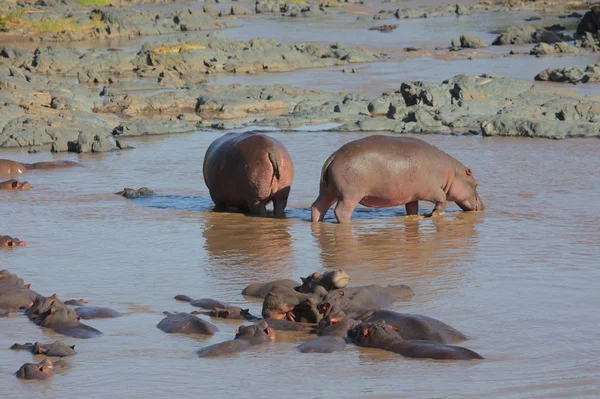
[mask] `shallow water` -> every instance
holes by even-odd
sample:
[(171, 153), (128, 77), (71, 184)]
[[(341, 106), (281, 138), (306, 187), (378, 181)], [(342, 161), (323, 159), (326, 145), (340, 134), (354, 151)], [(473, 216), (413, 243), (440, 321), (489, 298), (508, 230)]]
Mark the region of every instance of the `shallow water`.
[[(309, 223), (309, 207), (316, 196), (321, 163), (341, 145), (366, 134), (319, 132), (269, 133), (287, 145), (297, 170), (286, 220), (213, 212), (201, 172), (204, 151), (218, 133), (203, 132), (170, 137), (129, 140), (136, 150), (99, 155), (65, 156), (83, 163), (83, 168), (32, 172), (25, 176), (34, 188), (29, 192), (0, 192), (3, 207), (0, 232), (26, 239), (28, 247), (0, 251), (0, 266), (20, 275), (43, 295), (57, 294), (63, 299), (84, 298), (92, 305), (111, 307), (127, 314), (119, 319), (86, 321), (105, 333), (102, 337), (88, 340), (70, 339), (39, 328), (22, 316), (0, 320), (0, 380), (4, 398), (36, 397), (103, 398), (109, 395), (128, 398), (208, 396), (222, 398), (266, 391), (273, 397), (381, 398), (470, 397), (528, 398), (535, 397), (596, 397), (600, 383), (597, 295), (600, 232), (597, 225), (600, 178), (600, 140), (543, 140), (440, 136), (422, 136), (472, 168), (480, 183), (479, 192), (487, 207), (485, 213), (462, 213), (452, 204), (445, 216), (435, 219), (406, 219), (403, 208), (357, 209), (352, 225), (337, 225), (329, 212), (325, 223)], [(246, 301), (239, 293), (246, 284), (278, 278), (296, 278), (331, 268), (344, 268), (353, 277), (352, 284), (409, 284), (417, 293), (412, 300), (395, 304), (392, 309), (438, 317), (473, 338), (463, 344), (487, 358), (477, 362), (450, 362), (409, 360), (394, 354), (350, 346), (343, 352), (327, 355), (299, 354), (294, 346), (311, 338), (305, 335), (281, 334), (278, 341), (223, 359), (198, 359), (194, 352), (200, 347), (231, 338), (238, 322), (215, 322), (221, 331), (211, 338), (168, 335), (155, 327), (166, 310), (190, 311), (194, 308), (173, 299), (176, 294), (214, 298), (249, 307), (254, 314), (260, 313), (260, 302)], [(77, 346), (78, 355), (68, 360), (74, 367), (46, 382), (22, 382), (11, 374), (33, 356), (6, 349), (15, 342), (50, 342), (56, 338)], [(125, 187), (148, 186), (164, 197), (131, 201), (112, 194)], [(2, 151), (0, 157), (27, 161), (52, 160), (52, 155)], [(432, 206), (421, 203), (423, 213)]]

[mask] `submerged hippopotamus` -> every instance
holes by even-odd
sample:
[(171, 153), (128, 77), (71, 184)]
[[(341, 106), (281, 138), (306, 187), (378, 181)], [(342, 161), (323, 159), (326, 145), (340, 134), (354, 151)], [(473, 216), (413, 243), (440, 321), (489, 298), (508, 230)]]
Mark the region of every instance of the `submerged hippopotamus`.
[(316, 332), (319, 337), (310, 341), (301, 344), (296, 348), (302, 353), (330, 353), (343, 350), (346, 345), (346, 339), (348, 335), (348, 331), (357, 324), (359, 323), (347, 317), (344, 312), (340, 312), (335, 315), (330, 315), (320, 321), (317, 327)]
[(334, 213), (339, 223), (350, 222), (353, 211), (358, 204), (368, 207), (380, 208), (405, 205), (407, 215), (416, 215), (418, 211), (418, 200), (430, 201), (435, 204), (432, 215), (443, 214), (447, 201), (453, 201), (464, 211), (484, 210), (484, 205), (476, 190), (478, 183), (471, 171), (456, 159), (424, 141), (415, 138), (375, 135), (347, 143), (331, 155), (324, 164), (322, 169), (319, 194), (311, 209), (313, 222), (322, 221), (327, 210), (337, 201)]
[(203, 348), (197, 351), (198, 357), (213, 357), (235, 353), (249, 349), (255, 345), (275, 341), (275, 330), (269, 326), (270, 325), (264, 320), (254, 325), (246, 326), (240, 326), (233, 340), (226, 341)]
[(0, 182), (0, 189), (9, 190), (29, 190), (31, 189), (31, 185), (27, 182), (19, 182), (19, 181), (15, 179), (11, 179), (6, 181)]
[(62, 360), (53, 361), (50, 359), (45, 359), (38, 363), (25, 363), (15, 374), (17, 378), (29, 380), (44, 380), (49, 378), (54, 375), (54, 373), (62, 371), (71, 367), (68, 363)]
[(24, 281), (15, 274), (10, 273), (6, 270), (0, 270), (0, 310), (18, 310), (22, 308), (31, 306), (33, 302), (39, 294), (29, 289), (30, 284), (24, 284)]
[(0, 159), (0, 176), (19, 176), (30, 171), (28, 170), (40, 169), (44, 170), (49, 169), (61, 168), (77, 166), (82, 166), (81, 164), (71, 161), (48, 161), (32, 163), (21, 163), (6, 159)]
[(8, 248), (20, 246), (26, 246), (26, 242), (19, 239), (20, 238), (13, 237), (6, 235), (0, 235), (0, 248)]
[(431, 317), (416, 314), (400, 313), (386, 310), (368, 309), (357, 306), (344, 296), (344, 291), (330, 291), (320, 302), (317, 306), (318, 311), (322, 314), (323, 318), (339, 312), (344, 312), (348, 318), (361, 322), (372, 323), (382, 320), (386, 323), (398, 329), (398, 333), (404, 340), (427, 340), (445, 344), (461, 342), (467, 339), (464, 334), (449, 325)]
[(75, 311), (67, 306), (54, 295), (47, 297), (38, 295), (32, 305), (25, 312), (29, 319), (39, 326), (49, 328), (60, 334), (76, 338), (92, 338), (103, 334), (96, 329), (80, 322), (80, 318)]
[(194, 334), (212, 335), (219, 330), (217, 327), (211, 323), (188, 313), (183, 312), (177, 313), (163, 312), (167, 316), (157, 324), (157, 328), (158, 328), (167, 333)]
[(34, 354), (43, 354), (47, 356), (58, 357), (62, 357), (71, 356), (76, 354), (74, 345), (70, 346), (60, 341), (56, 341), (50, 344), (42, 344), (38, 342), (34, 343), (30, 343), (20, 344), (16, 343), (9, 348), (13, 350), (27, 350)]
[(263, 134), (247, 132), (248, 133), (228, 133), (215, 140), (208, 148), (205, 155), (203, 167), (204, 180), (210, 192), (210, 196), (218, 209), (234, 208), (253, 214), (266, 215), (266, 205), (273, 201), (274, 214), (279, 217), (283, 216), (294, 176), (294, 166), (288, 151), (282, 143), (275, 139)]
[(87, 320), (89, 319), (108, 318), (113, 318), (120, 317), (123, 315), (122, 313), (112, 309), (104, 307), (85, 306), (81, 306), (74, 309), (79, 318)]
[(362, 323), (356, 326), (349, 331), (349, 337), (357, 344), (361, 346), (381, 349), (397, 353), (405, 357), (418, 358), (426, 358), (448, 360), (465, 360), (484, 359), (481, 355), (469, 349), (462, 347), (442, 344), (435, 342), (423, 340), (404, 340), (397, 332), (395, 327), (387, 324), (382, 320), (375, 323)]

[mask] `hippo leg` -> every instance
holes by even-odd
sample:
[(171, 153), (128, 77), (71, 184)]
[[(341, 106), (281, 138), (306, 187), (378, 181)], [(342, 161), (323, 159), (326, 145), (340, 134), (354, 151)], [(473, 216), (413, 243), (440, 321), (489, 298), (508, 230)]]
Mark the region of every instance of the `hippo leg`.
[(431, 213), (427, 216), (439, 216), (444, 214), (444, 212), (446, 205), (446, 194), (442, 189), (438, 189), (433, 195), (431, 198), (431, 202), (435, 202), (435, 206)]
[(406, 213), (407, 217), (409, 215), (418, 215), (418, 201), (414, 201), (405, 204)]
[(350, 200), (347, 198), (339, 200), (334, 211), (335, 216), (339, 223), (349, 223), (351, 220), (353, 212), (359, 201)]
[(290, 191), (289, 187), (279, 191), (273, 198), (273, 205), (274, 215), (277, 217), (284, 217), (284, 211), (286, 207)]
[(216, 199), (212, 192), (209, 191), (210, 196), (212, 200), (215, 205), (214, 209), (218, 211), (224, 210), (227, 208), (227, 204), (223, 201), (219, 200)]
[(255, 215), (266, 216), (267, 214), (266, 205), (268, 204), (264, 201), (262, 201), (258, 203), (247, 202), (247, 208), (249, 213)]
[(324, 196), (320, 195), (318, 197), (312, 205), (311, 210), (311, 221), (315, 222), (319, 221), (323, 221), (325, 215), (329, 209), (335, 202), (337, 198), (328, 198)]

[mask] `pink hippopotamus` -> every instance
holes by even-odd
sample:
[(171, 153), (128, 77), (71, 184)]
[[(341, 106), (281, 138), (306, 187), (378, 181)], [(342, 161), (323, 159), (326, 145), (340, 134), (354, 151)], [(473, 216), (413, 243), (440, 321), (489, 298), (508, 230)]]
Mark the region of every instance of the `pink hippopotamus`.
[(248, 133), (228, 133), (215, 140), (206, 151), (203, 167), (204, 180), (210, 192), (211, 197), (217, 209), (235, 208), (253, 214), (266, 215), (266, 206), (272, 201), (275, 216), (281, 217), (284, 213), (294, 176), (294, 166), (286, 147), (279, 141), (269, 136), (263, 134), (247, 132)]
[(435, 204), (432, 215), (442, 215), (448, 201), (453, 201), (462, 209), (466, 211), (484, 210), (484, 206), (477, 192), (478, 183), (471, 171), (456, 159), (432, 145), (415, 138), (375, 135), (347, 143), (331, 155), (322, 167), (319, 195), (312, 207), (312, 221), (322, 221), (327, 210), (336, 202), (335, 216), (339, 223), (350, 222), (353, 211), (358, 204), (368, 207), (378, 208), (405, 205), (407, 215), (416, 215), (418, 211), (418, 200), (430, 201)]
[(51, 169), (78, 166), (82, 166), (79, 163), (71, 161), (48, 161), (32, 163), (21, 163), (6, 159), (0, 159), (0, 176), (10, 176), (8, 177), (20, 176), (30, 170), (37, 169)]

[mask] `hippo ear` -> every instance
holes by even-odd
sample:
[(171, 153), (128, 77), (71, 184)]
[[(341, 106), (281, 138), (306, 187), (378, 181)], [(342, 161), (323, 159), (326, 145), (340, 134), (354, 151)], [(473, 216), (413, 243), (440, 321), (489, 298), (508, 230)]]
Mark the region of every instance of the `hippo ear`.
[(465, 172), (467, 176), (472, 176), (472, 172), (471, 169), (467, 168), (466, 167)]
[(344, 296), (344, 292), (343, 290), (339, 290), (338, 293), (339, 296), (342, 297)]
[(307, 280), (307, 279), (303, 277), (300, 278), (302, 282), (302, 284), (305, 284)]
[(341, 317), (337, 316), (337, 317), (330, 318), (330, 322), (331, 324), (335, 324), (340, 323), (343, 319)]
[(397, 332), (399, 331), (399, 328), (395, 326), (388, 324), (387, 323), (387, 327), (388, 327)]
[(362, 337), (364, 338), (368, 336), (369, 335), (369, 331), (368, 328), (363, 328), (363, 333)]

